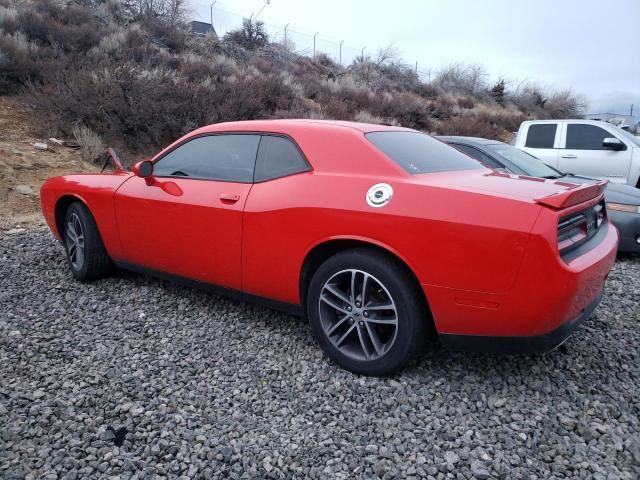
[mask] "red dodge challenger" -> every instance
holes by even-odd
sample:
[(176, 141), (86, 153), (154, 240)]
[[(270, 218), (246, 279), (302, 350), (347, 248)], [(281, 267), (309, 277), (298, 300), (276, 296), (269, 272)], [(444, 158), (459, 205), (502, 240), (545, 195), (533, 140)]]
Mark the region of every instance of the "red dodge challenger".
[(186, 135), (149, 160), (136, 164), (131, 173), (118, 168), (114, 173), (68, 175), (47, 180), (41, 190), (42, 211), (53, 233), (65, 246), (71, 272), (81, 282), (104, 276), (112, 265), (184, 281), (308, 316), (316, 338), (326, 353), (342, 367), (361, 374), (384, 375), (399, 369), (421, 350), (428, 337), (437, 335), (446, 347), (480, 351), (545, 352), (559, 345), (596, 308), (616, 252), (618, 233), (608, 221), (603, 201), (604, 184), (586, 185), (504, 174), (492, 170), (430, 136), (409, 129), (344, 122), (305, 120), (275, 120), (226, 123), (208, 126)]

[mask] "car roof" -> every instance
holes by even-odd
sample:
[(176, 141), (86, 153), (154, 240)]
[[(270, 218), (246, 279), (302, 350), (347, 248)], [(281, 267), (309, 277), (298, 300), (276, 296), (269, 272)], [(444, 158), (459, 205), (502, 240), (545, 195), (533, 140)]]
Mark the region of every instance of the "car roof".
[(477, 137), (457, 136), (435, 136), (440, 140), (446, 143), (457, 143), (469, 145), (474, 146), (479, 146), (497, 144), (506, 144), (497, 140), (494, 140)]
[(270, 120), (252, 120), (218, 123), (205, 126), (199, 129), (199, 133), (215, 132), (220, 131), (227, 131), (278, 132), (285, 133), (290, 130), (294, 130), (304, 127), (322, 130), (329, 130), (337, 128), (342, 129), (350, 129), (365, 133), (377, 131), (415, 131), (410, 129), (406, 128), (387, 125), (364, 123), (348, 121), (311, 119), (274, 119)]

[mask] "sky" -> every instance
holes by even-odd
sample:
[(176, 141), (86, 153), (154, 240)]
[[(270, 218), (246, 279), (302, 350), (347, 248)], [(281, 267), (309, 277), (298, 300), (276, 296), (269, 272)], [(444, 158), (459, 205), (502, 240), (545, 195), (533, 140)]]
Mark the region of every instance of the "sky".
[[(263, 8), (266, 0), (216, 0), (214, 7), (214, 26), (217, 30), (232, 29), (242, 16), (248, 17), (259, 12), (258, 19), (266, 22), (270, 33), (282, 36), (284, 25), (288, 24), (288, 38), (293, 40), (297, 48), (308, 52), (312, 50), (313, 36), (318, 31), (316, 41), (318, 50), (330, 50), (333, 56), (338, 57), (338, 42), (344, 40), (343, 57), (346, 63), (365, 46), (365, 54), (375, 55), (379, 47), (393, 45), (406, 63), (415, 66), (426, 76), (428, 71), (436, 72), (441, 66), (458, 62), (481, 64), (485, 67), (491, 80), (503, 77), (514, 86), (523, 81), (531, 81), (548, 88), (558, 90), (568, 89), (587, 98), (587, 113), (610, 113), (627, 114), (634, 103), (634, 116), (640, 118), (640, 0), (457, 0), (272, 0)], [(209, 21), (211, 0), (191, 0), (191, 15), (198, 20)]]

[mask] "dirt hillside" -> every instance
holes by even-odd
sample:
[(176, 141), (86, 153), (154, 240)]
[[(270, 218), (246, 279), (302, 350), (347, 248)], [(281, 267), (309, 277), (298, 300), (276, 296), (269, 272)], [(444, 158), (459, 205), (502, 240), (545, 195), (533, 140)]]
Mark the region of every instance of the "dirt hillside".
[[(0, 232), (45, 222), (40, 215), (39, 190), (41, 185), (48, 177), (70, 173), (89, 171), (97, 171), (97, 167), (82, 161), (79, 152), (66, 147), (54, 145), (45, 138), (36, 138), (30, 133), (32, 122), (38, 122), (13, 99), (9, 97), (0, 97)], [(33, 143), (47, 143), (48, 149), (44, 151), (35, 148)]]

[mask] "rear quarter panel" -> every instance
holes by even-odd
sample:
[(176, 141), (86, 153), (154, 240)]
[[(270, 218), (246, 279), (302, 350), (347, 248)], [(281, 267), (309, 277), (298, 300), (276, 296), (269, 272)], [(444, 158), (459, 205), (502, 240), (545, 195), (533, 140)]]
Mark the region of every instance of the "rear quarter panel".
[(132, 175), (123, 173), (121, 174), (81, 174), (56, 177), (47, 180), (41, 187), (41, 204), (43, 215), (55, 237), (60, 239), (62, 233), (58, 229), (55, 218), (55, 209), (59, 201), (65, 197), (75, 197), (87, 206), (94, 218), (106, 249), (110, 256), (115, 259), (122, 258), (122, 250), (118, 234), (114, 210), (114, 192)]
[(369, 207), (365, 199), (366, 190), (383, 179), (376, 176), (347, 176), (336, 174), (310, 172), (254, 185), (245, 208), (243, 244), (243, 288), (246, 292), (292, 303), (299, 303), (299, 275), (305, 257), (317, 244), (336, 239), (356, 239), (378, 245), (396, 254), (411, 268), (421, 283), (449, 288), (496, 293), (507, 291), (515, 280), (529, 235), (541, 208), (537, 205), (503, 198), (497, 199), (491, 195), (416, 184), (404, 179), (387, 179), (394, 189), (394, 197), (386, 207), (378, 208)]

